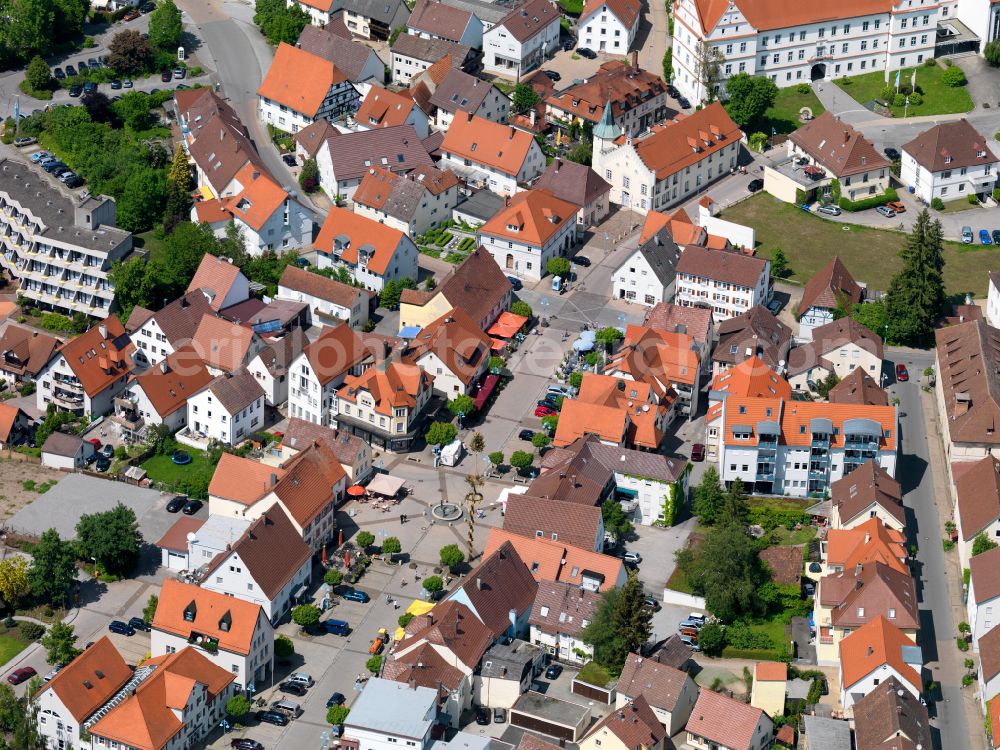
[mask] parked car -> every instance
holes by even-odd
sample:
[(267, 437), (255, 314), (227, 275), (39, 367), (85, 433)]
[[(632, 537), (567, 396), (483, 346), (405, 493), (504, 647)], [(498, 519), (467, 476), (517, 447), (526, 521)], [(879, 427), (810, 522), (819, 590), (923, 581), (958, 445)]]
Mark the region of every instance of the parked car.
[(78, 74), (76, 68), (71, 64), (67, 64), (65, 71), (67, 77), (73, 77)]
[(553, 680), (557, 679), (563, 671), (563, 668), (561, 664), (554, 662), (549, 665), (545, 671), (545, 675), (546, 679)]
[(173, 78), (180, 80), (186, 78), (186, 69), (178, 66), (173, 71)]
[(518, 439), (526, 441), (531, 441), (535, 435), (534, 431), (527, 429), (522, 429), (518, 434)]
[(81, 186), (85, 183), (84, 179), (77, 175), (75, 175), (65, 181), (65, 185), (70, 189), (74, 189)]
[(631, 551), (627, 551), (622, 554), (621, 560), (622, 558), (626, 563), (637, 564), (641, 563), (642, 557), (640, 553)]
[(562, 43), (562, 47), (563, 51), (571, 51), (575, 45), (575, 41), (572, 39), (568, 39)]
[(36, 144), (38, 139), (28, 136), (22, 136), (14, 140), (14, 145), (17, 147), (24, 147)]
[(195, 499), (190, 499), (184, 506), (182, 510), (183, 514), (188, 515), (194, 515), (201, 509), (203, 505), (202, 501)]
[(887, 206), (875, 206), (875, 211), (880, 214), (886, 218), (892, 218), (896, 215), (895, 211)]
[(833, 216), (838, 216), (841, 214), (841, 210), (838, 206), (830, 204), (825, 204), (817, 207), (817, 212), (820, 213)]
[(670, 97), (675, 98), (679, 98), (679, 91), (671, 84), (667, 84), (667, 92)]
[(538, 401), (536, 405), (553, 409), (557, 409), (558, 407), (555, 396), (550, 394), (550, 395), (543, 399)]
[(678, 96), (677, 99), (679, 106), (683, 109), (690, 109), (691, 105), (690, 101), (684, 96)]
[(907, 210), (905, 206), (901, 201), (890, 201), (885, 205), (889, 208), (894, 211), (898, 214), (903, 213)]
[(89, 67), (85, 61), (82, 60), (77, 63), (77, 67), (78, 67), (81, 75), (89, 71)]
[(353, 589), (348, 589), (341, 595), (345, 600), (363, 603), (367, 603), (370, 599), (369, 595), (361, 590)]
[(993, 230), (992, 235), (993, 243), (999, 245), (1000, 245), (1000, 230)]
[(886, 157), (892, 161), (898, 161), (901, 157), (900, 153), (897, 149), (890, 147), (886, 147), (883, 151)]
[(155, 10), (156, 6), (155, 2), (146, 2), (139, 7), (139, 11), (144, 14), (147, 14)]
[(972, 244), (973, 240), (973, 233), (971, 227), (967, 226), (963, 226), (961, 232), (961, 239), (964, 244)]
[(112, 620), (109, 624), (108, 628), (110, 632), (130, 636), (136, 635), (133, 627), (123, 621), (117, 620)]
[(64, 80), (67, 76), (61, 67), (55, 67), (53, 70), (53, 77), (58, 80)]
[(346, 700), (345, 694), (338, 692), (334, 692), (328, 700), (326, 706), (328, 709), (336, 705), (343, 705)]
[(748, 183), (747, 188), (749, 192), (754, 193), (759, 191), (764, 188), (764, 183), (763, 179), (757, 178), (752, 180)]
[(704, 620), (698, 620), (689, 618), (684, 620), (679, 623), (679, 629), (692, 628), (699, 632), (704, 625)]
[(104, 445), (101, 451), (105, 457), (110, 458), (114, 456), (115, 452), (115, 448), (109, 443)]
[(297, 164), (295, 156), (291, 154), (283, 154), (282, 159), (287, 166), (292, 167), (298, 166)]
[(280, 712), (272, 710), (258, 712), (258, 720), (262, 722), (269, 723), (278, 726), (287, 726), (289, 722), (289, 718), (287, 716)]
[(655, 597), (651, 595), (646, 595), (644, 602), (647, 607), (651, 609), (655, 612), (661, 610), (661, 604)]
[(134, 84), (132, 80), (130, 79), (125, 79), (122, 83), (123, 88), (125, 89), (129, 89), (133, 88)]
[(909, 380), (908, 371), (905, 365), (901, 363), (896, 365), (895, 370), (896, 380), (900, 382), (906, 382)]
[(690, 638), (693, 642), (698, 642), (699, 629), (681, 624), (678, 628), (678, 634)]
[(72, 85), (69, 90), (69, 96), (74, 98), (79, 97), (82, 93), (83, 88), (79, 85)]
[(188, 500), (187, 496), (176, 496), (169, 501), (166, 506), (166, 511), (169, 513), (177, 513), (184, 507)]
[(313, 686), (314, 680), (312, 676), (307, 673), (301, 672), (293, 672), (287, 679), (288, 681), (301, 683), (308, 687)]
[(232, 750), (264, 750), (263, 745), (259, 742), (250, 738), (243, 737), (245, 738), (234, 738), (231, 742), (231, 746)]
[(113, 90), (118, 90), (122, 89), (122, 83), (119, 79), (115, 79), (110, 82), (110, 88)]
[(557, 71), (549, 70), (544, 70), (543, 73), (544, 75), (554, 82), (557, 82), (561, 80), (561, 75)]
[(777, 316), (783, 306), (783, 301), (779, 298), (775, 297), (766, 304), (766, 308), (773, 314)]
[(686, 644), (691, 650), (696, 652), (700, 651), (700, 647), (698, 645), (696, 640), (686, 635), (680, 634), (679, 637), (680, 641)]
[(543, 417), (552, 416), (557, 413), (555, 409), (551, 407), (539, 405), (535, 407), (534, 414), (535, 417)]
[(384, 628), (380, 628), (376, 636), (372, 641), (370, 645), (369, 652), (372, 655), (380, 654), (384, 648), (386, 643), (388, 640), (388, 636), (387, 632)]
[(52, 153), (44, 150), (33, 153), (30, 158), (33, 163), (39, 163), (48, 158), (52, 158)]
[(507, 278), (511, 284), (514, 291), (520, 290), (523, 286), (521, 281), (517, 277), (508, 275)]
[(37, 673), (34, 668), (27, 666), (15, 670), (8, 675), (7, 680), (11, 685), (17, 685), (37, 675)]
[(320, 622), (320, 625), (326, 633), (344, 636), (350, 635), (351, 630), (349, 624), (345, 621), (333, 618)]
[(128, 625), (137, 631), (151, 632), (151, 627), (142, 617), (133, 616), (128, 620)]
[(692, 445), (691, 456), (691, 461), (698, 462), (704, 461), (705, 455), (705, 445), (700, 443), (696, 443)]
[(88, 94), (96, 92), (98, 87), (96, 83), (88, 81), (83, 86), (83, 93)]
[(476, 708), (476, 723), (482, 726), (486, 726), (490, 724), (490, 717), (489, 710), (486, 708), (481, 706)]
[(101, 472), (105, 472), (110, 468), (111, 464), (110, 460), (103, 456), (99, 456), (96, 461), (94, 467), (96, 471)]
[(706, 621), (706, 617), (704, 614), (696, 612), (690, 612), (687, 619), (695, 621), (701, 623), (701, 625), (704, 625)]
[(97, 58), (88, 58), (87, 62), (88, 66), (91, 70), (97, 69), (101, 67), (101, 65)]
[(586, 47), (578, 47), (575, 52), (582, 57), (589, 59), (596, 59), (597, 55), (594, 51)]
[(78, 176), (70, 170), (61, 172), (58, 176), (58, 179), (65, 184), (65, 183)]
[(979, 233), (980, 243), (983, 245), (988, 245), (992, 244), (991, 239), (990, 233), (987, 229), (982, 229)]
[(560, 396), (567, 397), (572, 395), (572, 390), (569, 386), (554, 385), (547, 387), (547, 393), (558, 397)]
[(50, 174), (54, 173), (56, 170), (60, 169), (67, 168), (65, 164), (57, 160), (45, 162), (42, 166), (43, 170)]
[(59, 672), (61, 668), (57, 666), (45, 674), (43, 678), (43, 682), (47, 683), (56, 676)]
[(306, 695), (308, 688), (303, 683), (291, 681), (285, 681), (279, 685), (279, 690), (282, 692), (298, 696), (302, 696)]
[(170, 82), (172, 79), (172, 74), (170, 70), (161, 71), (161, 82)]
[(140, 14), (137, 10), (132, 9), (127, 12), (123, 17), (123, 21), (128, 22), (139, 18)]

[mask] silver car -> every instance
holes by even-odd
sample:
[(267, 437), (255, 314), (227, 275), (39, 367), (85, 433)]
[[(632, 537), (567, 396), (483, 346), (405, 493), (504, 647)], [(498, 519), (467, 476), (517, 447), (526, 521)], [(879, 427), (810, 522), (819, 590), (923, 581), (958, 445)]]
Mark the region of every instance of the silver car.
[(841, 213), (841, 209), (837, 206), (829, 204), (819, 206), (816, 212), (833, 216), (839, 216)]
[(967, 226), (963, 226), (961, 232), (961, 239), (964, 244), (972, 244), (974, 240), (974, 236), (971, 227)]

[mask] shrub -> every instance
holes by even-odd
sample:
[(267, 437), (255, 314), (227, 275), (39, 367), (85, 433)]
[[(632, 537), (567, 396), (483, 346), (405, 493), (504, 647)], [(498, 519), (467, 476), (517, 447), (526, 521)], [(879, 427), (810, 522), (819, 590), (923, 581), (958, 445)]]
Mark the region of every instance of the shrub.
[(956, 644), (958, 648), (961, 652), (967, 652), (969, 648), (969, 645), (965, 638), (956, 638)]
[(327, 717), (327, 722), (335, 726), (341, 726), (347, 718), (350, 709), (341, 705), (335, 705), (328, 710)]
[(967, 82), (966, 76), (960, 67), (952, 66), (943, 72), (941, 78), (942, 83), (950, 87), (957, 87), (964, 86)]
[(341, 571), (334, 569), (330, 569), (325, 572), (323, 580), (328, 585), (332, 587), (338, 586), (342, 583), (343, 575)]
[(931, 207), (936, 210), (944, 210), (944, 204), (943, 200), (939, 197), (934, 197), (931, 202)]
[(294, 643), (288, 636), (280, 635), (275, 640), (274, 650), (276, 658), (289, 658), (294, 652)]
[(373, 544), (375, 540), (374, 535), (367, 531), (362, 531), (357, 534), (355, 541), (361, 549), (365, 549)]
[(892, 100), (892, 104), (896, 107), (900, 107), (904, 106), (906, 102), (906, 96), (901, 92), (895, 94)]
[(880, 99), (887, 102), (892, 102), (896, 96), (896, 92), (895, 88), (891, 86), (887, 86), (881, 90), (880, 95)]
[(809, 85), (804, 83), (800, 83), (797, 87), (797, 93), (804, 95), (809, 93), (811, 89)]
[(28, 642), (35, 641), (42, 637), (45, 633), (45, 627), (37, 623), (22, 621), (18, 621), (17, 626), (18, 635), (21, 639)]
[(912, 106), (920, 106), (923, 102), (923, 98), (921, 94), (917, 92), (914, 92), (909, 95), (909, 104)]
[(979, 201), (978, 196), (974, 193), (969, 193), (967, 196), (967, 202), (972, 205), (978, 205)]
[(726, 644), (726, 632), (720, 624), (716, 623), (707, 623), (701, 630), (699, 634), (699, 643), (700, 647), (705, 654), (709, 656), (716, 656), (721, 653)]
[(883, 205), (889, 202), (898, 200), (898, 196), (894, 188), (889, 187), (884, 194), (857, 201), (851, 201), (846, 198), (841, 197), (838, 203), (840, 208), (847, 211), (854, 212), (868, 209)]
[(398, 623), (399, 627), (404, 628), (407, 626), (414, 616), (412, 613), (407, 612), (402, 615), (398, 618)]
[(369, 672), (376, 675), (380, 672), (382, 661), (382, 655), (374, 655), (366, 661), (365, 665)]

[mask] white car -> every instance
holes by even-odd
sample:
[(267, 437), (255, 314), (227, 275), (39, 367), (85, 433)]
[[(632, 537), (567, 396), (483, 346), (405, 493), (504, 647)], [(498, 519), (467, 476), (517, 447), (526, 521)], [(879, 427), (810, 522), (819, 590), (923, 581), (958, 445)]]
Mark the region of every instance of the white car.
[(300, 683), (310, 688), (314, 683), (313, 677), (306, 673), (296, 672), (288, 676), (287, 681)]
[(628, 551), (630, 552), (625, 552), (622, 558), (626, 563), (638, 564), (641, 563), (642, 559), (641, 555), (636, 552), (632, 552)]
[(547, 393), (556, 395), (557, 396), (563, 396), (568, 397), (572, 395), (572, 388), (565, 386), (554, 385), (547, 388)]

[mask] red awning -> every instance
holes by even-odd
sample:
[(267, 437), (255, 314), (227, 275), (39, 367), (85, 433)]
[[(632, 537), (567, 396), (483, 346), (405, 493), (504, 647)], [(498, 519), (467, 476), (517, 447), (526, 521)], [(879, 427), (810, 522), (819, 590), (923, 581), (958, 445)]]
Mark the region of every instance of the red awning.
[(486, 375), (480, 384), (477, 392), (474, 397), (475, 401), (475, 407), (477, 410), (481, 409), (492, 392), (499, 380), (499, 376), (491, 373)]
[(514, 314), (508, 311), (501, 313), (496, 321), (487, 332), (489, 336), (506, 339), (509, 339), (516, 335), (528, 321), (527, 317)]
[(491, 351), (496, 352), (502, 352), (508, 344), (506, 340), (491, 338)]
[(353, 485), (347, 489), (347, 495), (354, 497), (359, 497), (364, 495), (366, 491), (364, 487), (359, 485)]

